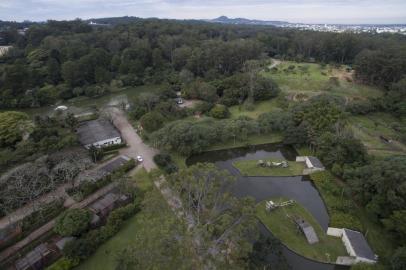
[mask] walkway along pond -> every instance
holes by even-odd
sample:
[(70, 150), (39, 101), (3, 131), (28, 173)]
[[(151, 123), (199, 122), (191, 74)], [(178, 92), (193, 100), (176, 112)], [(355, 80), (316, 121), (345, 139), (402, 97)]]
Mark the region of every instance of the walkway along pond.
[[(286, 197), (295, 200), (308, 210), (316, 219), (324, 230), (327, 230), (329, 222), (329, 217), (323, 201), (318, 191), (307, 176), (283, 177), (248, 177), (242, 176), (238, 170), (231, 163), (241, 160), (256, 160), (270, 158), (284, 158), (291, 161), (295, 160), (297, 153), (292, 147), (279, 144), (268, 144), (249, 147), (238, 148), (206, 152), (201, 154), (189, 157), (186, 161), (187, 166), (202, 162), (208, 162), (216, 164), (219, 168), (227, 170), (236, 177), (236, 181), (233, 186), (231, 192), (238, 197), (250, 196), (254, 198), (259, 202), (272, 197)], [(303, 257), (293, 252), (284, 246), (283, 252), (289, 264), (293, 270), (340, 270), (349, 269), (349, 267), (320, 263)], [(266, 235), (271, 233), (260, 223), (260, 230), (261, 234)]]

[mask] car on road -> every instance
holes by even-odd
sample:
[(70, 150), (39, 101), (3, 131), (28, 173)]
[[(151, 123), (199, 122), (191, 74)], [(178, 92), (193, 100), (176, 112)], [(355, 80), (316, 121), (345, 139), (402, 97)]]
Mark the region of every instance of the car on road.
[(140, 155), (137, 156), (137, 161), (139, 162), (143, 162), (143, 157)]

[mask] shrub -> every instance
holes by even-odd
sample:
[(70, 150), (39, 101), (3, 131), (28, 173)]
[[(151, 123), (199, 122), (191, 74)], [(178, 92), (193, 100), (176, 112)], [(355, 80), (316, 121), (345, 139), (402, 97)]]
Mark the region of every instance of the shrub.
[(91, 220), (92, 215), (89, 210), (81, 209), (68, 209), (57, 219), (55, 224), (54, 231), (59, 234), (63, 236), (78, 236), (85, 231), (88, 227)]
[(212, 118), (223, 119), (229, 117), (229, 113), (230, 114), (228, 109), (227, 106), (219, 104), (216, 104), (210, 111), (210, 116), (214, 117)]
[(163, 170), (167, 173), (170, 174), (178, 171), (178, 170), (177, 166), (173, 163), (171, 156), (167, 154), (158, 154), (154, 156), (154, 162)]
[(330, 213), (330, 223), (332, 227), (354, 229), (352, 230), (362, 231), (363, 229), (362, 225), (360, 221), (356, 216), (349, 214), (348, 214), (341, 212), (332, 212), (334, 213)]
[(143, 128), (148, 132), (152, 132), (157, 130), (161, 128), (165, 120), (165, 118), (158, 112), (153, 111), (145, 114), (140, 118), (140, 122)]
[(45, 269), (48, 270), (68, 270), (72, 269), (78, 265), (79, 265), (79, 260), (76, 259), (74, 260), (64, 257), (61, 258), (54, 263)]
[(52, 202), (51, 202), (41, 207), (41, 209), (32, 213), (24, 218), (22, 221), (22, 231), (25, 233), (31, 232), (33, 230), (37, 228), (52, 218), (60, 214), (64, 208), (63, 204), (63, 200), (57, 200)]

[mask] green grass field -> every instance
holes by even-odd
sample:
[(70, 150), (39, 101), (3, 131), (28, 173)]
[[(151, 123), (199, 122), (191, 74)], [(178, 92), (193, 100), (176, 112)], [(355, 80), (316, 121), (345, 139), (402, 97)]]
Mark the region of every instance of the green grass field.
[[(303, 171), (305, 167), (304, 163), (291, 161), (287, 161), (289, 166), (287, 168), (277, 167), (262, 167), (257, 165), (258, 160), (244, 160), (240, 161), (233, 162), (233, 166), (239, 170), (242, 175), (247, 176), (296, 176), (303, 175)], [(281, 159), (267, 159), (263, 161), (281, 162)]]
[[(352, 81), (352, 74), (345, 70), (345, 66), (338, 68), (329, 65), (323, 66), (319, 64), (311, 63), (300, 63), (289, 61), (285, 61), (276, 67), (278, 68), (267, 72), (263, 72), (264, 76), (274, 79), (278, 84), (282, 91), (293, 96), (299, 94), (306, 98), (323, 93), (351, 98), (362, 99), (366, 97), (378, 97), (382, 95), (382, 92), (378, 89), (370, 86), (362, 85)], [(331, 82), (329, 77), (338, 77), (338, 83)]]
[[(400, 135), (394, 128), (395, 126), (406, 122), (405, 119), (403, 122), (388, 114), (382, 113), (376, 113), (366, 116), (354, 116), (350, 117), (349, 122), (351, 128), (356, 138), (360, 139), (366, 147), (369, 153), (378, 156), (384, 156), (393, 155), (406, 154), (406, 146), (400, 142)], [(382, 136), (393, 141), (390, 143), (386, 142), (379, 137)]]
[[(266, 211), (265, 206), (265, 200), (257, 205), (256, 210), (256, 215), (261, 221), (272, 233), (277, 238), (290, 249), (303, 256), (321, 262), (335, 262), (338, 256), (347, 256), (347, 253), (341, 239), (333, 237), (327, 235), (312, 215), (303, 207), (298, 203), (288, 206), (276, 209), (271, 212)], [(309, 245), (304, 235), (298, 231), (291, 217), (300, 216), (312, 225), (319, 239), (319, 242), (311, 245)], [(277, 202), (286, 201), (286, 198), (272, 198), (272, 200)]]
[(259, 102), (254, 104), (255, 107), (254, 110), (246, 110), (243, 105), (239, 105), (233, 106), (229, 108), (231, 116), (231, 118), (237, 118), (241, 116), (247, 116), (254, 119), (257, 119), (261, 114), (274, 111), (281, 111), (281, 107), (280, 109), (277, 104), (277, 99), (273, 99), (271, 100)]

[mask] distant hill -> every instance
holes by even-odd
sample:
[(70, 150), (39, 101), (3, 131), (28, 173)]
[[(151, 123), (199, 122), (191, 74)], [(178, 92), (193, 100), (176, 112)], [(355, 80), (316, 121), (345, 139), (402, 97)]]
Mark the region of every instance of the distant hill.
[(256, 20), (252, 20), (244, 18), (229, 18), (227, 16), (223, 16), (210, 20), (207, 21), (215, 23), (232, 24), (237, 24), (256, 25), (268, 25), (279, 26), (289, 24), (289, 22), (281, 21), (268, 21)]

